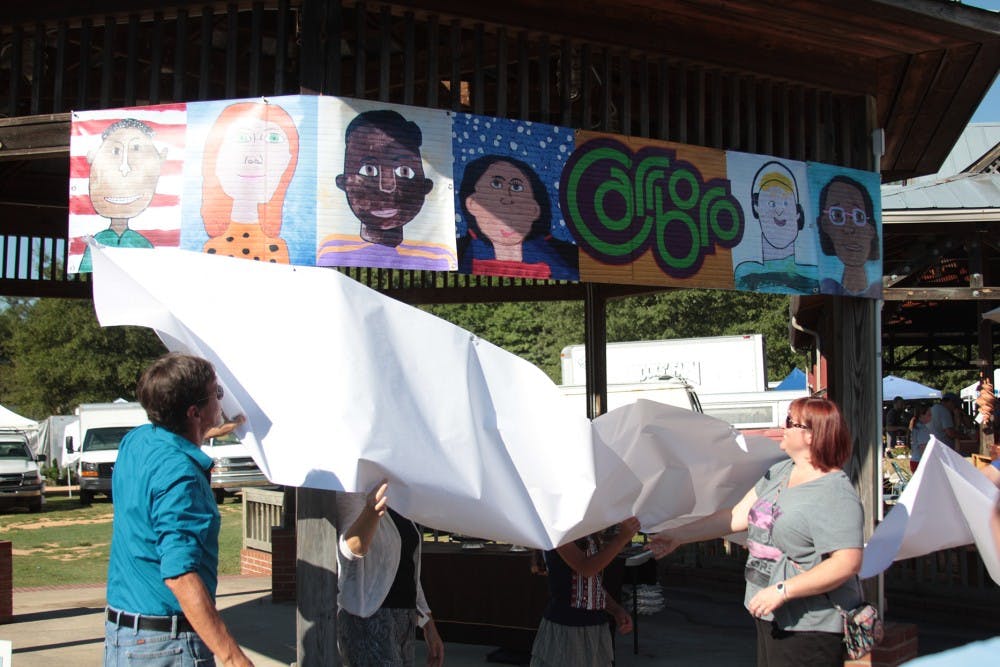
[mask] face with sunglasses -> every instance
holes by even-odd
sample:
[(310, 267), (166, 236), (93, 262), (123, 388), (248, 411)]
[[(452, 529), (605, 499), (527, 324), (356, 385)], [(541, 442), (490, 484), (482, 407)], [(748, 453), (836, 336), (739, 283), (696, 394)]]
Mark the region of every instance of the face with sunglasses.
[(811, 430), (809, 426), (806, 425), (793, 420), (790, 414), (786, 416), (785, 425), (785, 429), (792, 429)]

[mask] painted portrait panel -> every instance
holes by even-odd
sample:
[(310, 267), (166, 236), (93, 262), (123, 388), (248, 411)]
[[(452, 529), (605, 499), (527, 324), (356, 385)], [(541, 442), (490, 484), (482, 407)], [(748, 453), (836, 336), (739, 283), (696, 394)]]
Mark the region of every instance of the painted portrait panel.
[(738, 152), (727, 152), (727, 171), (734, 195), (742, 206), (746, 223), (742, 240), (733, 250), (734, 285), (737, 289), (764, 293), (819, 294), (816, 226), (809, 199), (806, 163)]
[(820, 292), (826, 294), (880, 298), (882, 273), (882, 239), (880, 181), (879, 174), (816, 163), (808, 163), (811, 194), (819, 241), (819, 264)]
[(573, 130), (551, 125), (459, 113), (454, 117), (452, 140), (455, 162), (454, 166), (456, 227), (460, 272), (472, 274), (544, 279), (575, 280), (579, 278), (577, 250), (559, 208), (558, 187), (562, 169), (573, 150), (575, 139)]
[(185, 140), (186, 105), (178, 104), (111, 110), (73, 112), (71, 120), (69, 218), (68, 231), (69, 241), (67, 271), (71, 273), (89, 273), (92, 268), (85, 238), (90, 237), (105, 245), (119, 247), (177, 246), (180, 238), (180, 206)]
[(316, 263), (320, 266), (355, 266), (431, 270), (456, 270), (457, 263), (451, 141), (451, 112), (343, 98), (319, 97), (319, 152), (323, 156), (317, 176), (318, 193)]
[(184, 170), (184, 222), (180, 244), (185, 249), (263, 262), (305, 265), (312, 265), (315, 240), (315, 144), (316, 126), (315, 99), (304, 96), (281, 97), (194, 103), (188, 105), (187, 159)]

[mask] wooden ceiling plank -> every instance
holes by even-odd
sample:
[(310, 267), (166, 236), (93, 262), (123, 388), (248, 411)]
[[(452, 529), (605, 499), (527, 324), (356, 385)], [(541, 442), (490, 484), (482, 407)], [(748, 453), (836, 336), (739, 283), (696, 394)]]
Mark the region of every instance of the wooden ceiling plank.
[(887, 135), (892, 136), (893, 140), (887, 141), (885, 154), (881, 160), (886, 168), (900, 170), (912, 169), (915, 164), (901, 162), (900, 155), (910, 143), (914, 124), (930, 89), (931, 84), (944, 56), (944, 52), (936, 51), (918, 54), (909, 58), (904, 75), (898, 86), (899, 93), (896, 98), (892, 113), (885, 128)]
[(961, 80), (956, 72), (956, 84), (949, 94), (943, 95), (943, 103), (938, 106), (938, 121), (933, 132), (928, 135), (924, 150), (914, 170), (915, 175), (934, 173), (946, 157), (965, 128), (964, 124), (953, 123), (945, 125), (944, 118), (970, 118), (975, 112), (997, 75), (996, 65), (997, 59), (1000, 55), (1000, 45), (988, 45), (978, 50), (975, 55), (964, 68)]
[(470, 5), (463, 0), (402, 0), (403, 6), (449, 15), (463, 16), (468, 21), (482, 21), (487, 24), (513, 26), (554, 36), (567, 36), (602, 45), (627, 45), (634, 50), (680, 58), (694, 62), (801, 83), (853, 94), (871, 94), (875, 92), (874, 62), (856, 53), (834, 52), (818, 43), (798, 42), (788, 34), (776, 34), (764, 41), (746, 30), (745, 26), (670, 13), (668, 9), (647, 8), (627, 15), (616, 5), (574, 5), (571, 13), (549, 3), (540, 3), (523, 0), (499, 4), (495, 3)]

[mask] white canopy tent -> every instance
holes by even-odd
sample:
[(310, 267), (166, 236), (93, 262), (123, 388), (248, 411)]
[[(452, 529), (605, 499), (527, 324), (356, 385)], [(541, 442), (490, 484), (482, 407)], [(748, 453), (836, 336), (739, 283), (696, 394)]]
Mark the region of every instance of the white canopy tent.
[(24, 432), (27, 437), (30, 445), (33, 452), (37, 453), (37, 435), (39, 426), (38, 422), (22, 416), (1, 405), (0, 406), (0, 430), (12, 430)]
[(38, 422), (22, 416), (1, 405), (0, 406), (0, 428), (4, 429), (27, 430), (34, 430), (38, 428)]
[[(976, 381), (962, 389), (959, 393), (960, 396), (963, 401), (971, 400), (975, 400), (978, 396), (979, 381)], [(998, 381), (1000, 381), (1000, 369), (994, 369), (993, 382), (995, 392), (996, 390)]]

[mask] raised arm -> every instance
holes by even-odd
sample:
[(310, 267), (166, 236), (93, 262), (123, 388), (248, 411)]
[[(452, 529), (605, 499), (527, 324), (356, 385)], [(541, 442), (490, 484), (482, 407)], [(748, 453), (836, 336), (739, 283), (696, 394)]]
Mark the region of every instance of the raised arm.
[(351, 525), (344, 533), (343, 540), (352, 554), (357, 557), (362, 557), (366, 555), (370, 547), (377, 528), (379, 519), (384, 515), (387, 507), (387, 491), (388, 485), (387, 481), (383, 481), (366, 496), (364, 508)]
[(589, 556), (572, 542), (557, 548), (559, 554), (571, 569), (584, 577), (593, 577), (607, 567), (622, 549), (630, 543), (633, 536), (637, 533), (640, 526), (638, 519), (632, 517), (619, 524), (619, 532), (607, 542), (594, 554)]
[(211, 438), (217, 438), (232, 432), (237, 427), (246, 422), (246, 417), (241, 414), (229, 419), (228, 419), (218, 426), (214, 426), (208, 429), (204, 435), (203, 440), (208, 440)]
[(757, 499), (756, 488), (751, 488), (739, 503), (731, 508), (725, 508), (691, 523), (662, 531), (652, 538), (649, 548), (657, 559), (664, 557), (682, 545), (721, 537), (729, 534), (743, 531), (747, 529), (750, 509)]

